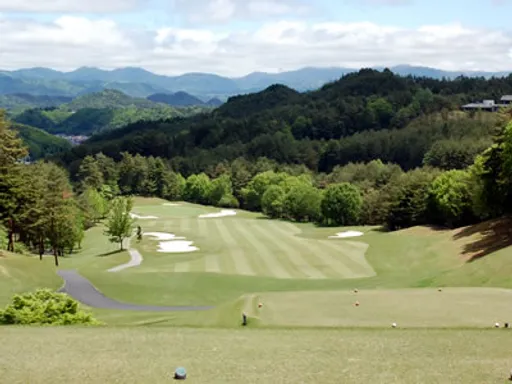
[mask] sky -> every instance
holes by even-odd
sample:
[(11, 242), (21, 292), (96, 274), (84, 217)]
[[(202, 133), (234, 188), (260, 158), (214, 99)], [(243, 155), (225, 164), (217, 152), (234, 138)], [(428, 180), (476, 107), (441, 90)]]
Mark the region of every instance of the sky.
[(0, 0), (0, 68), (9, 70), (32, 67), (46, 67), (67, 71), (84, 66), (93, 66), (105, 69), (124, 67), (141, 67), (156, 73), (174, 75), (190, 72), (205, 72), (228, 76), (242, 76), (255, 71), (276, 72), (309, 67), (346, 67), (391, 66), (401, 64), (420, 65), (449, 70), (472, 70), (503, 71), (512, 70), (512, 0)]

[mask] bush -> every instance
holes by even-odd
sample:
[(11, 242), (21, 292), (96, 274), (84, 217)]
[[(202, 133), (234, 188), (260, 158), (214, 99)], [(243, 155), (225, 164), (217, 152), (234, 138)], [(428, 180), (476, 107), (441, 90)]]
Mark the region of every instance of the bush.
[(219, 207), (226, 208), (239, 208), (239, 203), (235, 196), (229, 194), (224, 196), (219, 200), (218, 205)]
[(56, 293), (48, 289), (40, 289), (33, 293), (27, 293), (14, 296), (11, 303), (2, 311), (0, 309), (0, 324), (7, 325), (11, 325), (15, 324), (22, 325), (34, 324), (53, 325), (62, 325), (83, 324), (96, 325), (100, 323), (92, 317), (92, 315), (80, 309), (78, 302), (66, 294), (60, 293)]

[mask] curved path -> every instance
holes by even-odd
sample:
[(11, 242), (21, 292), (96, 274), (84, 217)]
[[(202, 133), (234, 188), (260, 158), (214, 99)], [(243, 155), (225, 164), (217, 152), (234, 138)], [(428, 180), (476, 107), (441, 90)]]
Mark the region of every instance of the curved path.
[(130, 248), (131, 242), (131, 238), (128, 238), (127, 243), (128, 252), (130, 256), (130, 261), (126, 263), (109, 269), (108, 272), (118, 272), (126, 269), (129, 268), (141, 265), (143, 258), (139, 251)]
[(56, 273), (64, 279), (64, 286), (58, 291), (68, 294), (78, 301), (90, 307), (107, 309), (120, 310), (149, 311), (202, 311), (212, 309), (212, 306), (161, 306), (141, 305), (124, 303), (108, 298), (99, 291), (85, 278), (76, 271), (72, 270), (58, 270)]

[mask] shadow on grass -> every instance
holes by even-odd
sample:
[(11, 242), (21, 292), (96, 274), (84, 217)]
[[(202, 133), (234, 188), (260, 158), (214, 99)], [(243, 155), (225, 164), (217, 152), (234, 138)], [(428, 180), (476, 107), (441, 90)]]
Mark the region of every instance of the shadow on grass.
[(490, 221), (463, 228), (453, 236), (454, 241), (473, 236), (478, 236), (476, 239), (463, 246), (463, 254), (468, 257), (468, 262), (473, 262), (490, 254), (512, 245), (512, 217), (505, 217), (500, 219)]
[(96, 256), (99, 257), (106, 257), (118, 254), (126, 251), (127, 250), (122, 250), (122, 251), (119, 249), (117, 250), (105, 253), (98, 255)]

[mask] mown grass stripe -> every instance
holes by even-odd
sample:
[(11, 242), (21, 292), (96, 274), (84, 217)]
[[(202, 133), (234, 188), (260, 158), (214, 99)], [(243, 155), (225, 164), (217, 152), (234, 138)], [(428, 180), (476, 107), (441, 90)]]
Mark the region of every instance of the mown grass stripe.
[(266, 244), (271, 251), (271, 256), (283, 266), (293, 278), (300, 279), (306, 278), (304, 275), (291, 260), (288, 254), (288, 252), (279, 247), (277, 242), (276, 235), (273, 231), (269, 229), (268, 221), (258, 220), (260, 221), (251, 221), (249, 225), (250, 230), (262, 243)]
[(329, 248), (338, 254), (338, 258), (342, 257), (342, 261), (352, 270), (355, 276), (360, 277), (367, 277), (376, 275), (376, 274), (371, 265), (367, 261), (365, 257), (365, 252), (362, 250), (352, 251), (344, 249), (341, 244), (337, 244), (331, 241), (325, 240), (320, 241), (325, 247)]
[[(270, 221), (265, 229), (269, 231), (269, 237), (274, 244), (285, 253), (290, 261), (305, 277), (319, 279), (325, 279), (326, 275), (316, 268), (315, 266), (302, 256), (303, 246), (299, 243), (290, 241), (295, 237), (291, 233), (285, 230), (281, 227), (281, 223), (274, 221)], [(276, 235), (281, 232), (282, 237)], [(259, 229), (263, 229), (262, 225)]]
[(343, 254), (345, 259), (355, 268), (362, 272), (367, 274), (372, 272), (371, 276), (375, 274), (371, 265), (366, 261), (365, 254), (369, 246), (363, 243), (359, 243), (360, 246), (354, 247), (354, 243), (348, 245), (352, 247), (343, 247), (347, 242), (342, 242), (342, 247), (338, 248), (336, 243), (329, 241), (324, 240), (323, 242), (332, 249), (339, 249)]
[(228, 231), (236, 241), (238, 247), (244, 252), (245, 256), (248, 261), (251, 268), (254, 272), (256, 276), (273, 276), (274, 272), (268, 269), (267, 264), (261, 262), (261, 257), (256, 253), (254, 248), (246, 239), (244, 234), (238, 228), (247, 226), (247, 219), (238, 219), (234, 220), (225, 221), (224, 223)]
[(182, 218), (184, 219), (180, 219), (180, 222), (179, 229), (181, 233), (180, 236), (184, 236), (190, 232), (190, 230), (191, 224), (190, 226), (191, 219), (189, 218)]
[(198, 226), (198, 235), (202, 238), (206, 237), (208, 234), (208, 223), (206, 220), (208, 219), (196, 219), (195, 221), (197, 222)]
[[(236, 273), (240, 275), (255, 275), (254, 271), (251, 267), (250, 263), (243, 250), (227, 228), (223, 220), (216, 220), (215, 225), (221, 239), (226, 244), (229, 249), (229, 256), (233, 263)], [(231, 220), (237, 223), (238, 226), (238, 220)]]
[[(208, 250), (209, 254), (204, 256), (203, 260), (204, 266), (204, 271), (207, 272), (216, 273), (220, 271), (217, 259), (217, 255), (213, 254), (210, 254), (211, 250)], [(203, 219), (196, 219), (197, 227), (197, 234), (203, 244), (207, 242), (203, 240), (208, 238), (208, 223)], [(200, 264), (199, 259), (193, 263)], [(202, 270), (198, 264), (198, 270)]]
[[(275, 256), (260, 239), (255, 236), (250, 225), (244, 223), (237, 226), (237, 230), (248, 243), (252, 246), (255, 251), (255, 255), (259, 256), (260, 260), (264, 263), (269, 274), (271, 276), (284, 279), (289, 279), (293, 278), (291, 274), (286, 270), (280, 262)], [(247, 223), (253, 220), (246, 220)]]
[[(349, 278), (353, 277), (353, 271), (337, 258), (331, 254), (333, 250), (327, 249), (319, 240), (312, 240), (296, 237), (298, 236), (289, 236), (287, 240), (296, 244), (304, 250), (306, 250), (310, 256), (318, 259), (323, 267), (326, 277), (341, 278)], [(276, 227), (277, 232), (281, 230), (279, 227)], [(286, 234), (286, 231), (282, 232)]]
[(189, 272), (190, 270), (190, 262), (179, 262), (181, 263), (176, 263), (174, 266), (174, 272), (178, 273), (182, 273)]
[(217, 273), (236, 275), (237, 274), (235, 268), (234, 262), (231, 258), (227, 249), (226, 248), (226, 244), (221, 240), (221, 236), (217, 228), (216, 220), (207, 220), (208, 228), (208, 234), (209, 244), (211, 244), (211, 254), (215, 256), (217, 261), (218, 269)]

